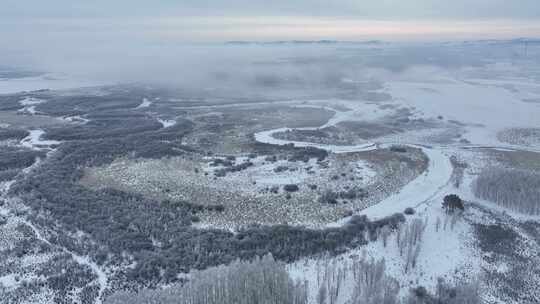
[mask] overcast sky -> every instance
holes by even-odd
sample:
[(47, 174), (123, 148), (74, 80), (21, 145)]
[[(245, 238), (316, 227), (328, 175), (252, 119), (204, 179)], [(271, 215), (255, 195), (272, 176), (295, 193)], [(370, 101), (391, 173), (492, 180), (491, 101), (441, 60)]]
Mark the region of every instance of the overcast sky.
[(540, 0), (314, 0), (90, 0), (0, 0), (0, 65), (18, 65), (43, 66), (47, 69), (60, 69), (66, 67), (81, 69), (84, 64), (108, 74), (104, 61), (110, 65), (125, 62), (126, 67), (138, 63), (162, 61), (168, 65), (171, 59), (179, 60), (177, 46), (194, 42), (210, 43), (234, 40), (266, 41), (277, 40), (315, 40), (326, 39), (356, 41), (377, 39), (403, 41), (488, 39), (526, 37), (540, 37)]
[(135, 39), (147, 39), (164, 42), (178, 41), (189, 42), (238, 40), (325, 39), (340, 39), (355, 40), (379, 38), (384, 39), (453, 39), (485, 37), (490, 38), (516, 36), (540, 36), (540, 0), (338, 0), (157, 0), (153, 1), (131, 0), (1, 0), (0, 21), (2, 36), (16, 40), (22, 36), (40, 38), (46, 36), (53, 41), (65, 39), (74, 36), (87, 40), (99, 35), (101, 40), (122, 38)]
[(327, 16), (384, 19), (419, 18), (427, 18), (474, 19), (478, 18), (511, 19), (527, 19), (540, 17), (540, 8), (537, 0), (399, 0), (271, 0), (159, 0), (152, 1), (144, 0), (95, 0), (91, 1), (77, 0), (2, 0), (2, 6), (1, 15), (9, 17), (89, 17), (154, 16), (208, 15), (251, 16)]

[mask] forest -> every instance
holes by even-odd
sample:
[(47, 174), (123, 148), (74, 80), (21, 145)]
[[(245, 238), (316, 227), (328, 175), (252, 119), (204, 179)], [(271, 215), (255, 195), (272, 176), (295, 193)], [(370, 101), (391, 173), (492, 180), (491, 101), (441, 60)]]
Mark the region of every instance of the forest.
[(510, 210), (529, 215), (540, 215), (540, 175), (538, 172), (519, 169), (493, 168), (483, 170), (474, 183), (473, 189), (476, 196), (483, 199), (490, 201)]
[[(336, 264), (322, 258), (315, 274), (317, 278), (316, 286), (309, 286), (308, 281), (296, 281), (292, 279), (285, 265), (268, 254), (261, 258), (257, 257), (248, 261), (237, 260), (229, 264), (191, 273), (187, 282), (175, 284), (163, 289), (155, 290), (148, 289), (136, 292), (122, 291), (115, 293), (106, 300), (106, 304), (151, 304), (155, 303), (168, 304), (251, 304), (255, 303), (268, 304), (305, 304), (309, 303), (326, 304), (334, 304), (341, 298), (347, 298), (346, 303), (356, 304), (482, 304), (477, 281), (459, 283), (458, 285), (449, 284), (439, 277), (435, 294), (431, 294), (422, 286), (411, 289), (403, 299), (399, 297), (400, 283), (386, 274), (385, 261), (359, 258), (349, 264)], [(310, 299), (308, 289), (315, 288), (317, 291), (315, 299)], [(349, 277), (353, 283), (350, 287), (344, 285)]]

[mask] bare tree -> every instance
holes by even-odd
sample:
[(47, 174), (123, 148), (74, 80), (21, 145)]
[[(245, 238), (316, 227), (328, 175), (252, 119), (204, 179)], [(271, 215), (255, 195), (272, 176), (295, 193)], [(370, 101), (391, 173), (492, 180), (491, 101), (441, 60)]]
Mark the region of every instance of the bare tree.
[(322, 304), (336, 304), (339, 297), (341, 291), (342, 285), (346, 278), (348, 270), (348, 266), (346, 262), (340, 265), (339, 266), (337, 260), (334, 260), (331, 262), (324, 260), (322, 269), (318, 267), (318, 283), (319, 287), (317, 297), (317, 303)]
[(397, 231), (402, 231), (397, 235), (396, 239), (400, 256), (404, 257), (405, 265), (404, 271), (406, 273), (412, 268), (416, 267), (417, 260), (421, 249), (421, 243), (424, 231), (427, 225), (427, 219), (424, 221), (418, 218), (413, 220)]
[(388, 239), (391, 233), (391, 229), (387, 226), (385, 226), (380, 229), (380, 235), (383, 241), (383, 246), (386, 247), (387, 245)]
[(353, 263), (352, 270), (354, 277), (354, 288), (351, 300), (347, 303), (354, 304), (391, 304), (398, 303), (399, 284), (396, 280), (386, 275), (385, 272), (386, 268), (384, 259), (379, 261), (372, 260), (368, 261), (362, 259)]

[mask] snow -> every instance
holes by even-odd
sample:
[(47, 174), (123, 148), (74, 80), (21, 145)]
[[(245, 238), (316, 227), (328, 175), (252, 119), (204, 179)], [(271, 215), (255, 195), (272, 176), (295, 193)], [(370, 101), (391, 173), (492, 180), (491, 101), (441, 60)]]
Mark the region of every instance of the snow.
[[(371, 242), (367, 245), (332, 258), (330, 263), (338, 266), (351, 265), (355, 257), (364, 256), (378, 260), (385, 259), (387, 267), (387, 274), (395, 278), (400, 282), (402, 295), (406, 294), (410, 287), (421, 285), (433, 291), (439, 277), (452, 281), (474, 275), (480, 272), (481, 259), (471, 244), (473, 238), (470, 225), (464, 221), (458, 221), (454, 227), (441, 223), (440, 230), (435, 228), (436, 218), (444, 218), (448, 223), (448, 216), (441, 211), (440, 203), (447, 192), (452, 191), (450, 181), (453, 170), (446, 146), (428, 147), (405, 141), (403, 144), (421, 149), (430, 160), (427, 170), (396, 193), (376, 204), (359, 212), (372, 220), (403, 212), (407, 207), (416, 208), (418, 218), (429, 219), (424, 235), (421, 252), (415, 268), (405, 273), (404, 257), (400, 257), (396, 242), (396, 233), (390, 236), (387, 246), (384, 248), (382, 241)], [(278, 145), (293, 144), (300, 147), (316, 147), (335, 153), (343, 153), (370, 150), (387, 147), (393, 143), (390, 138), (382, 143), (371, 143), (349, 146), (338, 146), (283, 140), (272, 137), (274, 133), (290, 130), (288, 127), (255, 133), (255, 139), (260, 142)], [(315, 302), (318, 285), (318, 276), (322, 261), (314, 259), (305, 259), (287, 266), (292, 277), (310, 283), (310, 302)], [(334, 117), (322, 127), (332, 126), (343, 121), (366, 119), (373, 119), (385, 114), (374, 109), (369, 110), (370, 105), (359, 103), (352, 106), (352, 111), (337, 111)], [(408, 105), (418, 108), (419, 105), (425, 105), (423, 111), (414, 113), (423, 118), (444, 114), (448, 116), (448, 112), (438, 113), (442, 106), (438, 104), (432, 105), (426, 100), (413, 98)], [(349, 276), (344, 283), (343, 294), (338, 298), (338, 303), (346, 303), (352, 292), (353, 280)], [(330, 227), (340, 226), (347, 222), (348, 217), (337, 222), (329, 224)], [(433, 93), (418, 89), (413, 93), (423, 92), (426, 96)], [(474, 115), (479, 115), (478, 111), (488, 109), (480, 107)], [(460, 120), (457, 114), (452, 119)], [(313, 130), (318, 128), (303, 128), (307, 130)], [(404, 92), (409, 92), (402, 87)], [(422, 87), (427, 86), (423, 82)], [(392, 89), (397, 90), (395, 85)]]
[(89, 122), (90, 120), (79, 115), (74, 115), (76, 116), (69, 116), (60, 118), (61, 120), (73, 123), (80, 123), (84, 124)]
[(364, 181), (368, 181), (374, 179), (372, 178), (376, 177), (377, 173), (372, 167), (372, 165), (368, 164), (366, 161), (362, 160), (361, 161), (357, 161), (354, 170), (355, 176), (360, 179)]
[(467, 124), (468, 133), (463, 137), (476, 145), (497, 145), (501, 144), (497, 138), (497, 133), (507, 128), (530, 127), (540, 127), (540, 104), (526, 103), (505, 88), (499, 87), (477, 85), (455, 80), (448, 80), (444, 82), (393, 81), (386, 84), (390, 94), (398, 100), (400, 104), (416, 108), (416, 117), (421, 118), (432, 118), (440, 115), (449, 120), (455, 120)]
[(163, 128), (167, 128), (175, 125), (176, 123), (176, 121), (174, 120), (166, 120), (158, 118), (158, 120), (163, 126)]
[[(376, 145), (373, 143), (369, 143), (357, 145), (344, 146), (338, 145), (329, 145), (307, 142), (284, 140), (278, 139), (272, 136), (274, 135), (272, 134), (288, 131), (293, 129), (287, 128), (280, 128), (271, 130), (259, 132), (255, 134), (255, 138), (258, 142), (276, 145), (281, 145), (294, 144), (295, 147), (313, 147), (326, 150), (335, 153), (346, 153), (364, 151), (368, 151), (376, 149)], [(314, 130), (318, 128), (299, 128), (295, 130)]]
[[(427, 199), (417, 210), (417, 214), (413, 217), (408, 217), (407, 221), (417, 218), (428, 221), (423, 236), (421, 248), (416, 267), (405, 273), (405, 259), (399, 253), (396, 240), (396, 233), (391, 234), (385, 247), (381, 239), (371, 242), (364, 246), (354, 249), (323, 262), (340, 267), (351, 264), (359, 257), (377, 260), (385, 259), (386, 274), (398, 280), (401, 287), (401, 296), (406, 295), (411, 287), (424, 286), (433, 293), (437, 283), (437, 278), (443, 278), (448, 282), (462, 282), (473, 279), (481, 271), (482, 259), (481, 255), (474, 247), (474, 237), (472, 228), (468, 222), (460, 219), (451, 228), (450, 219), (443, 211), (440, 204), (445, 193), (450, 190), (451, 186), (446, 184), (444, 191), (441, 191)], [(304, 281), (308, 281), (310, 289), (310, 298), (313, 304), (318, 290), (317, 276), (318, 270), (321, 266), (321, 260), (316, 258), (307, 258), (288, 265), (288, 270), (292, 278)], [(353, 284), (351, 277), (347, 277), (343, 285), (343, 293), (338, 300), (337, 304), (345, 304), (352, 294), (351, 288)], [(436, 227), (437, 218), (442, 219), (438, 231)]]
[(19, 284), (15, 278), (16, 275), (14, 274), (7, 274), (9, 275), (0, 276), (0, 286), (2, 286), (5, 288), (9, 289), (16, 288)]
[(31, 97), (27, 97), (24, 99), (19, 101), (20, 104), (24, 106), (28, 106), (35, 105), (47, 102), (44, 100), (36, 98)]
[(152, 102), (146, 98), (143, 98), (143, 99), (142, 103), (137, 106), (136, 109), (147, 108), (152, 104)]
[(23, 113), (27, 113), (33, 115), (39, 114), (38, 113), (35, 108), (36, 108), (36, 105), (41, 104), (46, 102), (46, 100), (39, 99), (31, 97), (28, 97), (24, 99), (19, 101), (20, 105), (26, 106), (22, 109), (18, 110), (18, 112)]
[(28, 106), (30, 107), (26, 107), (22, 109), (18, 110), (18, 112), (23, 113), (27, 113), (32, 115), (36, 115), (37, 113), (36, 109), (35, 111), (35, 106)]
[(397, 194), (393, 195), (376, 205), (370, 207), (362, 211), (361, 214), (364, 214), (373, 219), (380, 218), (396, 213), (403, 212), (407, 207), (417, 208), (428, 201), (436, 195), (449, 183), (453, 168), (447, 155), (442, 151), (438, 149), (432, 149), (421, 147), (422, 151), (429, 157), (429, 166), (427, 170), (400, 190)]
[(61, 143), (59, 141), (51, 140), (42, 140), (41, 138), (45, 132), (44, 130), (40, 129), (36, 129), (34, 130), (30, 130), (30, 135), (25, 138), (21, 140), (21, 145), (28, 148), (35, 149), (42, 149), (43, 147), (47, 147), (53, 145), (57, 145)]

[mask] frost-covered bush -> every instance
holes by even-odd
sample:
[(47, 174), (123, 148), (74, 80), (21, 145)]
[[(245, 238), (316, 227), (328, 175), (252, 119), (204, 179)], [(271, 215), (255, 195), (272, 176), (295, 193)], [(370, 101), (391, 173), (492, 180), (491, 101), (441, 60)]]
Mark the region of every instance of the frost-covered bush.
[(443, 200), (442, 206), (448, 214), (449, 213), (453, 213), (457, 210), (464, 211), (464, 207), (462, 199), (457, 195), (453, 194), (449, 194), (451, 195), (446, 195)]
[(409, 215), (414, 215), (415, 213), (415, 212), (414, 208), (409, 207), (404, 210), (404, 214)]
[(275, 261), (270, 254), (262, 258), (257, 258), (251, 262), (245, 262), (237, 261), (227, 266), (222, 266), (198, 272), (192, 275), (188, 282), (183, 285), (175, 285), (163, 290), (144, 290), (137, 293), (118, 293), (111, 296), (105, 303), (112, 304), (142, 304), (159, 303), (166, 304), (170, 303), (181, 304), (250, 304), (254, 303), (267, 304), (307, 304), (308, 294), (307, 284), (302, 282), (293, 282), (283, 264)]
[(331, 190), (327, 190), (323, 192), (319, 198), (319, 203), (324, 204), (337, 204), (338, 202), (337, 200), (339, 197), (338, 193), (335, 192)]
[(495, 168), (489, 168), (482, 172), (475, 181), (473, 185), (474, 193), (477, 197), (494, 202), (506, 208), (529, 215), (540, 215), (540, 174), (526, 170)]
[(298, 185), (294, 184), (286, 184), (288, 185), (284, 185), (283, 189), (288, 192), (294, 192), (299, 191), (299, 189)]
[(403, 153), (407, 152), (407, 148), (404, 146), (402, 146), (394, 145), (390, 147), (390, 151), (399, 153)]

